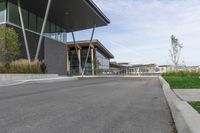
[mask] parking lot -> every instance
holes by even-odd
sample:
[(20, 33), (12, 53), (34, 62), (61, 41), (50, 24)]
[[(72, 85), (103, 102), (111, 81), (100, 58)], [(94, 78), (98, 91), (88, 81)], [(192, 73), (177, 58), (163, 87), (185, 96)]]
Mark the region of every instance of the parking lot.
[(169, 108), (159, 82), (158, 78), (89, 78), (87, 79), (81, 79), (77, 81), (40, 83), (28, 83), (14, 86), (0, 87), (0, 133), (172, 133), (172, 120)]

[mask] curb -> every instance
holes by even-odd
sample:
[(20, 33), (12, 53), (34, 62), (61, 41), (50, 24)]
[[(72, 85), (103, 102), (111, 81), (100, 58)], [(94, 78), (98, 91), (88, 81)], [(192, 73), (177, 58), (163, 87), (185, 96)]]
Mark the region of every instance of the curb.
[[(41, 78), (37, 79), (39, 78), (33, 79), (19, 80), (9, 80), (9, 82), (2, 85), (0, 85), (0, 87), (2, 87), (13, 86), (22, 84), (27, 83), (46, 83), (53, 82), (62, 81), (60, 82), (65, 81), (74, 81), (79, 79), (76, 77), (53, 77), (55, 78), (51, 77), (53, 78)], [(4, 81), (6, 81), (5, 79)]]
[(0, 81), (5, 81), (20, 80), (28, 80), (35, 79), (50, 78), (55, 78), (60, 76), (57, 74), (0, 74)]
[(131, 76), (123, 75), (96, 75), (92, 76), (82, 76), (84, 77), (80, 76), (76, 76), (74, 77), (81, 78), (151, 78), (153, 77), (156, 78), (160, 76), (138, 76), (132, 75), (134, 76), (129, 75)]
[(38, 79), (24, 80), (22, 81), (25, 82), (30, 82), (28, 83), (32, 82), (30, 83), (34, 82), (33, 83), (37, 82), (41, 82), (39, 83), (44, 82), (50, 82), (54, 81), (52, 82), (56, 81), (54, 82), (59, 81), (71, 81), (78, 80), (78, 78), (74, 77), (59, 77), (55, 78), (48, 78)]
[(170, 108), (173, 118), (174, 119), (177, 130), (180, 133), (199, 133), (200, 131), (200, 115), (197, 111), (193, 109), (194, 108), (187, 103), (187, 102), (180, 100), (170, 88), (169, 84), (160, 76), (159, 78), (164, 92), (166, 98)]

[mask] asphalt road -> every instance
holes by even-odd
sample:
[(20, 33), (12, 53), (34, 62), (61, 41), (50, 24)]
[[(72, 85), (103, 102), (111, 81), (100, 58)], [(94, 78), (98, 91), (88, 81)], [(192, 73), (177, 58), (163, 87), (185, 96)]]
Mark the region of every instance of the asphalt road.
[(0, 87), (0, 133), (172, 133), (172, 122), (171, 115), (158, 79), (152, 78), (144, 79), (146, 78), (103, 78), (99, 79), (85, 79), (77, 81), (45, 83), (29, 83), (15, 86), (5, 87)]

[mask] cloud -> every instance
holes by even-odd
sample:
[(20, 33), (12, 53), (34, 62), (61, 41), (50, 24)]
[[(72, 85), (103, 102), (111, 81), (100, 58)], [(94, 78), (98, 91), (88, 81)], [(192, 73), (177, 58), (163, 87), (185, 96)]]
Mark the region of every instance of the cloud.
[[(150, 63), (165, 64), (169, 63), (169, 58), (168, 58), (170, 46), (170, 35), (174, 34), (184, 45), (184, 48), (181, 55), (185, 58), (185, 62), (189, 64), (200, 64), (199, 60), (200, 56), (199, 51), (200, 47), (199, 42), (200, 44), (200, 0), (113, 0), (94, 0), (94, 1), (106, 15), (111, 20), (111, 24), (109, 26), (101, 28), (97, 28), (95, 35), (95, 38), (99, 39), (115, 56), (115, 60), (120, 61), (126, 61), (136, 63)], [(90, 30), (89, 32), (82, 32), (78, 35), (80, 39), (84, 38), (88, 39), (90, 34)]]

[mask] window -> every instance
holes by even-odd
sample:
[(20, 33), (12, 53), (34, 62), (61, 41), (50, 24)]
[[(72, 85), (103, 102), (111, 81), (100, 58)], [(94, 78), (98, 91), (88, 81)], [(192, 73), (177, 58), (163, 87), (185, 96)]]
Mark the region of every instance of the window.
[(51, 23), (51, 24), (50, 28), (51, 26), (50, 31), (51, 33), (55, 33), (55, 24)]
[(28, 28), (28, 11), (27, 11), (23, 9), (22, 10), (22, 14), (24, 25), (25, 28)]
[(46, 22), (45, 33), (50, 33), (50, 25), (49, 21)]
[(51, 34), (50, 32), (50, 38), (55, 39), (56, 39), (55, 36), (55, 24), (51, 23), (50, 24), (50, 30)]
[(19, 16), (18, 9), (16, 5), (9, 2), (8, 3), (8, 21), (17, 25), (20, 25)]
[(32, 13), (29, 13), (29, 29), (33, 31), (36, 31), (36, 15)]
[(109, 69), (109, 59), (107, 59), (98, 49), (96, 52), (96, 69), (99, 70)]
[(6, 20), (6, 9), (5, 11), (6, 8), (5, 1), (1, 1), (3, 2), (0, 2), (0, 22), (5, 22)]
[(43, 23), (43, 19), (41, 17), (37, 17), (37, 32), (40, 33), (42, 28)]

